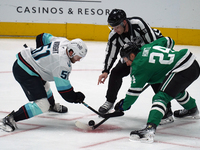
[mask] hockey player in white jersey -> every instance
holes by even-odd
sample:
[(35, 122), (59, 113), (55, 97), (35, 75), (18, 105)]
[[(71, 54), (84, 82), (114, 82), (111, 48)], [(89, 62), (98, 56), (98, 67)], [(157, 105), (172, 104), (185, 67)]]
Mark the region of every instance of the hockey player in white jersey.
[(72, 64), (84, 57), (87, 53), (87, 48), (85, 43), (80, 39), (75, 39), (71, 41), (65, 38), (55, 37), (49, 34), (45, 34), (48, 36), (51, 36), (51, 40), (49, 44), (45, 45), (35, 49), (27, 48), (23, 50), (17, 54), (17, 59), (13, 65), (13, 73), (15, 78), (21, 86), (27, 97), (30, 102), (20, 107), (18, 111), (13, 111), (8, 115), (0, 121), (0, 128), (3, 130), (8, 132), (13, 131), (17, 128), (16, 122), (30, 118), (48, 111), (50, 106), (48, 99), (48, 93), (51, 93), (48, 81), (54, 81), (57, 89), (60, 94), (65, 101), (72, 103), (80, 103), (84, 101), (85, 95), (81, 92), (75, 92), (68, 78), (70, 73), (72, 69)]
[[(52, 92), (50, 86), (49, 89), (47, 92), (47, 97), (50, 104), (50, 106), (49, 111), (53, 112), (62, 113), (66, 113), (68, 112), (68, 108), (67, 107), (62, 105), (59, 103), (55, 103), (55, 100)], [(42, 46), (44, 46), (50, 43), (56, 38), (58, 38), (53, 36), (53, 35), (47, 33), (43, 33), (36, 36), (36, 48), (38, 48)], [(44, 81), (44, 85), (46, 84), (48, 87), (49, 85), (48, 81)]]

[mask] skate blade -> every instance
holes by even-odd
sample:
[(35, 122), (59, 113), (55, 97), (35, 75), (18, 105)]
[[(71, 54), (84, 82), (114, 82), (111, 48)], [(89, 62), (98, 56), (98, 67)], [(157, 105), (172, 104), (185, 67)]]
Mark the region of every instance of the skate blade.
[(191, 120), (195, 120), (200, 119), (200, 116), (198, 115), (194, 116), (188, 116), (180, 118), (181, 117), (175, 117), (176, 119), (180, 119)]
[(162, 119), (159, 125), (164, 125), (169, 124), (174, 122), (174, 119), (172, 118), (168, 118), (166, 119)]
[(152, 137), (144, 138), (140, 138), (138, 135), (134, 134), (130, 136), (129, 141), (134, 142), (148, 143), (150, 144), (154, 142), (154, 137), (150, 136)]
[(0, 129), (6, 132), (10, 132), (14, 131), (10, 126), (6, 125), (4, 125), (4, 124), (0, 122)]

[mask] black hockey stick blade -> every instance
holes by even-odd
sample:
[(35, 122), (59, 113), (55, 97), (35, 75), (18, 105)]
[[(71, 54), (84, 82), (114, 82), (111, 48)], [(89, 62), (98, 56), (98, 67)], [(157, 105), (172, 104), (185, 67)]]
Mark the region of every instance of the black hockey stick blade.
[(117, 117), (125, 115), (124, 114), (124, 112), (122, 111), (114, 111), (113, 113), (109, 113), (104, 115), (104, 119), (102, 120), (98, 123), (92, 126), (90, 126), (87, 124), (77, 121), (75, 123), (76, 126), (81, 129), (86, 130), (93, 130), (97, 128), (110, 118), (113, 117)]
[(97, 124), (93, 126), (93, 130), (97, 128), (102, 124), (110, 118), (105, 118)]
[[(90, 106), (84, 102), (81, 103), (84, 104), (84, 105), (95, 113), (104, 118), (103, 120), (102, 120), (98, 123), (93, 126), (90, 126), (87, 124), (82, 123), (78, 121), (75, 122), (75, 125), (79, 128), (85, 130), (93, 130), (97, 128), (110, 118), (115, 117), (123, 116), (124, 114), (124, 112), (122, 111), (115, 111), (112, 113), (105, 114), (101, 114)], [(142, 92), (150, 86), (150, 84), (147, 84), (147, 85), (143, 87)]]
[(110, 113), (104, 114), (104, 118), (109, 118), (123, 116), (124, 114), (124, 112), (119, 110), (116, 110), (112, 113)]

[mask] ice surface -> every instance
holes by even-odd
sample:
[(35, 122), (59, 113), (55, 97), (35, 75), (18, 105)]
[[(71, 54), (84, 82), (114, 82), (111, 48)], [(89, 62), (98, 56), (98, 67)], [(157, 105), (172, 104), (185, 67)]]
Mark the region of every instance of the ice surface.
[[(81, 104), (70, 104), (63, 100), (56, 90), (54, 83), (52, 81), (51, 87), (55, 97), (56, 101), (68, 107), (69, 112), (65, 114), (60, 114), (51, 112), (43, 114), (33, 118), (23, 121), (17, 123), (19, 129), (14, 132), (9, 133), (0, 131), (0, 149), (5, 150), (28, 150), (26, 149), (33, 150), (39, 149), (44, 150), (74, 150), (79, 149), (94, 150), (180, 150), (200, 149), (200, 124), (199, 120), (175, 120), (175, 122), (171, 124), (160, 126), (157, 129), (154, 143), (150, 144), (129, 141), (129, 135), (132, 130), (141, 129), (145, 126), (149, 111), (151, 107), (153, 92), (151, 88), (146, 89), (140, 96), (139, 98), (129, 111), (125, 112), (125, 116), (110, 119), (98, 128), (92, 131), (86, 131), (79, 129), (75, 126), (75, 121), (80, 121), (86, 123), (90, 120), (94, 120), (96, 123), (102, 120), (102, 118), (100, 118), (90, 110)], [(73, 86), (75, 91), (82, 91), (86, 96), (85, 102), (97, 110), (105, 101), (105, 96), (108, 82), (108, 78), (105, 83), (106, 84), (97, 85), (97, 81), (103, 67), (103, 63), (105, 55), (106, 42), (94, 42), (86, 41), (89, 50), (87, 56), (80, 62), (74, 64), (72, 72), (70, 76), (70, 81)], [(35, 40), (19, 39), (0, 39), (0, 118), (2, 118), (13, 110), (19, 110), (17, 109), (28, 102), (28, 101), (20, 86), (15, 80), (12, 74), (12, 65), (16, 58), (15, 56), (22, 48), (25, 43), (30, 47), (35, 47)], [(188, 92), (196, 99), (198, 106), (200, 106), (200, 96), (199, 92), (200, 78), (188, 88)], [(125, 96), (125, 94), (130, 85), (130, 77), (128, 76), (123, 80), (123, 84), (118, 95), (118, 101)], [(176, 45), (174, 49), (178, 50), (184, 48), (190, 49), (196, 56), (198, 61), (200, 62), (200, 47), (194, 46)], [(181, 107), (176, 101), (172, 101), (172, 110), (180, 109)]]

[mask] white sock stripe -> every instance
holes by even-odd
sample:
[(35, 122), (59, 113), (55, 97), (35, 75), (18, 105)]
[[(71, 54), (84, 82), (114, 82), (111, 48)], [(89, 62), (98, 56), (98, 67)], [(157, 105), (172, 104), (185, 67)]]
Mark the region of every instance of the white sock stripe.
[(155, 101), (157, 102), (153, 102), (152, 107), (155, 107), (153, 106), (157, 107), (155, 105), (159, 105), (159, 106), (163, 107), (164, 111), (166, 111), (166, 106), (161, 102)]
[(186, 90), (185, 93), (183, 97), (176, 99), (178, 102), (178, 103), (182, 105), (187, 103), (190, 99), (190, 98), (189, 94)]
[(129, 88), (130, 90), (137, 91), (142, 91), (143, 88)]
[(188, 94), (189, 93), (185, 92), (184, 96), (178, 99), (175, 100), (180, 101), (181, 101), (185, 99), (188, 95)]
[(34, 101), (36, 105), (37, 103), (37, 105), (41, 110), (43, 113), (47, 111), (48, 111), (48, 110), (50, 106), (49, 102), (47, 98), (43, 98), (41, 99)]
[(189, 97), (185, 100), (181, 102), (179, 101), (178, 100), (179, 104), (181, 104), (182, 105), (187, 103), (190, 99), (190, 96), (187, 96)]
[(139, 96), (140, 93), (134, 93), (128, 92), (125, 94), (132, 96)]
[(126, 94), (132, 96), (139, 96), (139, 95), (141, 92), (143, 88), (129, 88), (129, 89)]
[(166, 112), (162, 111), (164, 110), (158, 107), (152, 107), (151, 110), (156, 110), (162, 113), (164, 117), (165, 113)]

